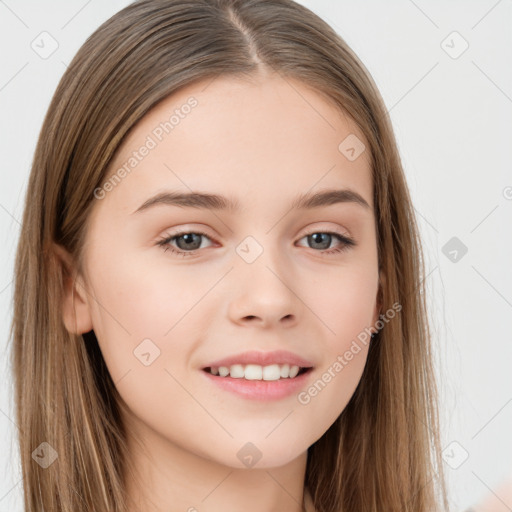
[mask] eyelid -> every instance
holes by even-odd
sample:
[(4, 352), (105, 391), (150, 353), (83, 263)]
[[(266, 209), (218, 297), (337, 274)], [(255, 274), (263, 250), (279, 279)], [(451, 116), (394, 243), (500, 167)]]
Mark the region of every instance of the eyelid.
[(200, 227), (195, 227), (187, 224), (174, 228), (168, 228), (158, 239), (162, 239), (179, 236), (185, 234), (192, 233), (197, 234), (201, 234), (211, 239), (211, 240), (215, 240), (215, 236), (209, 233), (209, 229), (200, 225)]
[[(184, 226), (164, 234), (159, 240), (167, 239), (173, 237), (177, 237), (181, 235), (191, 233), (203, 235), (213, 241), (217, 242), (216, 238), (210, 234), (207, 233), (205, 228), (195, 228), (185, 224)], [(310, 228), (299, 237), (299, 240), (306, 236), (319, 232), (337, 234), (344, 238), (353, 239), (350, 233), (343, 227), (343, 232), (338, 228), (330, 228), (323, 226), (316, 226), (316, 224), (323, 224), (320, 220), (319, 222), (315, 223), (315, 226)]]
[[(168, 251), (182, 257), (189, 256), (193, 256), (200, 252), (202, 248), (187, 251), (174, 247), (171, 242), (175, 239), (186, 234), (196, 234), (208, 238), (213, 244), (217, 243), (216, 239), (201, 229), (195, 229), (191, 227), (182, 227), (173, 232), (166, 234), (157, 241), (156, 245), (160, 246), (164, 248), (164, 252)], [(334, 254), (343, 252), (358, 245), (355, 239), (349, 234), (341, 234), (338, 229), (333, 229), (318, 227), (311, 227), (307, 232), (298, 237), (297, 242), (313, 234), (322, 233), (336, 237), (342, 246), (331, 249), (325, 249), (317, 252), (322, 256), (329, 256)]]
[(357, 244), (356, 240), (351, 236), (349, 235), (342, 234), (334, 230), (325, 229), (319, 228), (306, 233), (298, 239), (299, 241), (313, 234), (319, 233), (328, 234), (335, 237), (342, 243), (342, 247), (337, 249), (326, 249), (322, 251), (314, 251), (319, 253), (327, 254), (342, 251), (352, 247), (355, 247)]
[(354, 238), (349, 231), (349, 230), (344, 227), (337, 225), (334, 227), (326, 226), (326, 224), (334, 224), (330, 222), (331, 223), (319, 221), (315, 223), (314, 222), (312, 227), (308, 227), (306, 231), (299, 237), (299, 239), (312, 234), (320, 232), (323, 233), (329, 233), (336, 234), (342, 238), (349, 239), (355, 242)]
[[(201, 235), (207, 238), (214, 243), (218, 243), (215, 238), (206, 232), (201, 229), (187, 228), (180, 228), (175, 231), (166, 233), (156, 241), (157, 245), (165, 245), (165, 242), (179, 237), (183, 235), (192, 233), (193, 234)], [(186, 251), (192, 253), (200, 249), (198, 249), (193, 251)]]

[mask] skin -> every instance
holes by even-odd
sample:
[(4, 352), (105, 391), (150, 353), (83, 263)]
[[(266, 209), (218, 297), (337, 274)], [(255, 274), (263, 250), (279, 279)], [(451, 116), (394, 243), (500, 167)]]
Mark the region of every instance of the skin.
[[(93, 328), (113, 381), (130, 410), (128, 418), (129, 444), (137, 474), (128, 476), (126, 484), (135, 510), (216, 512), (302, 510), (307, 449), (323, 435), (341, 413), (358, 385), (367, 358), (368, 344), (306, 405), (299, 403), (296, 394), (274, 401), (255, 401), (239, 397), (208, 382), (200, 369), (212, 361), (244, 350), (291, 350), (314, 363), (305, 390), (319, 379), (365, 328), (372, 328), (379, 316), (377, 297), (379, 280), (372, 183), (367, 151), (351, 162), (337, 149), (341, 141), (353, 133), (368, 147), (359, 129), (331, 103), (302, 83), (272, 75), (261, 75), (251, 81), (222, 77), (194, 84), (163, 100), (136, 125), (111, 163), (111, 174), (137, 150), (156, 126), (193, 96), (199, 104), (118, 184), (94, 205), (87, 228), (83, 273), (76, 278), (74, 293), (68, 292), (63, 305), (64, 322), (69, 330), (81, 334)], [(205, 210), (164, 205), (133, 213), (146, 200), (162, 190), (197, 191), (221, 194), (239, 200), (240, 212)], [(307, 210), (290, 210), (290, 203), (298, 194), (329, 188), (350, 189), (362, 195), (371, 208), (348, 202)], [(195, 255), (183, 257), (166, 250), (156, 242), (180, 230), (207, 233)], [(322, 245), (322, 240), (308, 240), (308, 233), (337, 233), (353, 239), (357, 244), (340, 253), (324, 254), (342, 243), (334, 236)], [(250, 265), (235, 250), (247, 236), (252, 236), (264, 251)], [(132, 353), (145, 338), (159, 347), (160, 355), (147, 367)], [(253, 468), (243, 464), (236, 454), (250, 441), (262, 455)], [(176, 249), (188, 250), (183, 238), (169, 243)]]
[(512, 474), (511, 474), (495, 488), (491, 490), (479, 504), (467, 510), (467, 512), (510, 512), (512, 505)]

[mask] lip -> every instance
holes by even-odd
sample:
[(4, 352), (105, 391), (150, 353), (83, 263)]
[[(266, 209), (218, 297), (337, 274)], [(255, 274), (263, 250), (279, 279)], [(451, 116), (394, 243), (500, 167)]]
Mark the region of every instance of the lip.
[[(284, 350), (280, 350), (265, 352), (252, 350), (237, 354), (221, 359), (212, 362), (202, 368), (203, 370), (207, 368), (224, 366), (229, 367), (235, 364), (240, 364), (245, 365), (250, 364), (254, 364), (262, 366), (266, 366), (274, 364), (288, 364), (291, 366), (295, 365), (301, 368), (312, 368), (313, 364), (309, 361), (291, 352)], [(240, 379), (232, 379), (236, 380)]]
[(205, 378), (222, 389), (233, 393), (245, 399), (249, 399), (261, 401), (272, 401), (282, 399), (291, 395), (298, 393), (301, 388), (304, 389), (310, 376), (314, 370), (310, 367), (307, 371), (293, 378), (285, 378), (274, 381), (254, 380), (248, 380), (241, 378), (222, 377), (213, 375), (207, 371), (201, 371)]

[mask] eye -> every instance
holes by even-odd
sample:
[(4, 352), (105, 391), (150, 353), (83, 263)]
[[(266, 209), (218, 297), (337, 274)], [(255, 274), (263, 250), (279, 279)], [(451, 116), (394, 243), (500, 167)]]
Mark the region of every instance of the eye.
[[(194, 255), (201, 246), (201, 237), (205, 237), (211, 240), (207, 234), (202, 232), (183, 231), (171, 235), (157, 242), (157, 245), (164, 247), (164, 252), (169, 250), (173, 253), (183, 256)], [(170, 244), (175, 241), (178, 246), (177, 248)]]
[[(196, 254), (198, 250), (202, 248), (201, 238), (203, 237), (212, 240), (206, 233), (198, 231), (182, 231), (168, 236), (157, 242), (157, 245), (164, 248), (164, 252), (169, 250), (171, 252), (184, 257)], [(300, 240), (306, 238), (308, 243), (313, 244), (313, 249), (320, 249), (318, 252), (325, 254), (330, 254), (342, 252), (356, 245), (355, 241), (343, 235), (333, 232), (314, 231), (305, 235)], [(333, 240), (338, 240), (339, 245), (331, 249), (327, 250)], [(176, 243), (177, 247), (172, 244)]]
[[(304, 236), (301, 240), (306, 238), (308, 243), (314, 244), (312, 248), (320, 249), (323, 254), (328, 254), (337, 253), (348, 250), (351, 247), (356, 245), (355, 241), (343, 235), (333, 232), (314, 231)], [(333, 238), (339, 241), (340, 245), (330, 250), (326, 250), (331, 244)]]

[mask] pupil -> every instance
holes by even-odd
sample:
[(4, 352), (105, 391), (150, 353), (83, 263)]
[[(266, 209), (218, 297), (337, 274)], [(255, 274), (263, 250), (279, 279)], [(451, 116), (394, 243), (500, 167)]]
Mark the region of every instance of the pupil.
[[(200, 247), (200, 236), (202, 235), (197, 235), (193, 233), (187, 233), (189, 234), (181, 235), (177, 240), (177, 242), (178, 246), (182, 245), (178, 242), (183, 239), (185, 242), (185, 248), (191, 249), (189, 248), (195, 249)], [(190, 246), (190, 244), (194, 244), (194, 237), (196, 237), (195, 244), (195, 246), (191, 247)]]
[[(319, 248), (325, 249), (329, 247), (330, 243), (330, 237), (332, 236), (326, 233), (315, 233), (309, 236), (312, 239), (313, 243), (318, 243), (322, 244), (322, 240), (321, 242), (322, 237), (327, 237), (327, 240), (323, 242), (323, 246)], [(320, 237), (320, 240), (317, 240), (317, 237)]]

